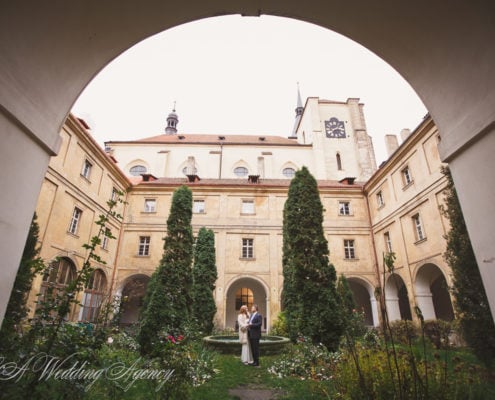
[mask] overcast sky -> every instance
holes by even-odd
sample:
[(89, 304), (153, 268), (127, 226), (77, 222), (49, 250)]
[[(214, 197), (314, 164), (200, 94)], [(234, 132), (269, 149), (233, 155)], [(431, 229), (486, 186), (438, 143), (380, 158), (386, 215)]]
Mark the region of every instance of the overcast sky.
[(307, 97), (344, 101), (350, 97), (358, 97), (363, 103), (368, 132), (373, 138), (378, 164), (385, 159), (384, 134), (398, 134), (402, 128), (415, 129), (427, 112), (423, 104), (411, 87), (394, 69), (362, 46), (338, 34), (323, 28), (295, 20), (270, 16), (254, 17), (229, 16), (206, 19), (182, 25), (149, 38), (133, 47), (109, 64), (87, 87), (73, 107), (73, 113), (85, 119), (92, 127), (93, 136), (101, 145), (108, 140), (130, 140), (163, 134), (167, 116), (176, 101), (179, 133), (290, 135), (294, 122), (298, 81), (304, 103)]

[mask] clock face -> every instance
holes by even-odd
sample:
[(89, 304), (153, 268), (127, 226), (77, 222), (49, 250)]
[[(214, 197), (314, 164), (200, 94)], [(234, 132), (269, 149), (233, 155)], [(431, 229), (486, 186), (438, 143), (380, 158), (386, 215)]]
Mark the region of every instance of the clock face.
[(334, 117), (333, 117), (329, 120), (325, 121), (325, 127), (326, 137), (331, 138), (345, 138), (346, 136), (345, 130), (344, 121), (341, 121)]

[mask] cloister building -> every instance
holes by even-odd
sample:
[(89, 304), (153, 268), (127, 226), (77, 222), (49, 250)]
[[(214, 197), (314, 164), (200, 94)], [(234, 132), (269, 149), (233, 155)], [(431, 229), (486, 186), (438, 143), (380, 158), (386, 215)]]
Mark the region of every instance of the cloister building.
[[(283, 285), (282, 262), (282, 227), (283, 209), (291, 179), (299, 168), (306, 166), (317, 180), (324, 211), (324, 228), (330, 252), (330, 260), (339, 274), (344, 274), (349, 280), (358, 308), (363, 311), (367, 325), (379, 326), (380, 317), (374, 288), (385, 285), (386, 305), (391, 319), (414, 319), (413, 306), (419, 305), (426, 319), (453, 319), (454, 313), (448, 288), (451, 284), (450, 271), (442, 256), (446, 246), (444, 236), (450, 227), (440, 212), (446, 183), (438, 150), (438, 131), (431, 118), (427, 115), (412, 132), (405, 130), (401, 133), (401, 145), (395, 135), (385, 136), (390, 158), (377, 168), (371, 137), (367, 133), (362, 103), (353, 98), (341, 102), (309, 97), (304, 108), (299, 95), (294, 130), (287, 137), (189, 134), (178, 131), (179, 117), (175, 110), (168, 115), (164, 133), (131, 141), (107, 141), (103, 150), (94, 141), (84, 121), (70, 114), (61, 132), (62, 144), (58, 155), (52, 158), (43, 183), (36, 210), (40, 227), (41, 256), (48, 262), (56, 260), (55, 273), (36, 278), (29, 302), (51, 281), (59, 285), (67, 284), (88, 255), (82, 247), (96, 232), (98, 215), (104, 212), (107, 200), (123, 191), (126, 203), (118, 206), (123, 220), (112, 218), (107, 227), (117, 239), (102, 241), (99, 253), (106, 263), (99, 265), (81, 299), (82, 305), (72, 311), (72, 320), (93, 322), (103, 300), (117, 296), (123, 299), (121, 324), (136, 323), (148, 280), (158, 265), (163, 252), (163, 240), (173, 192), (181, 185), (188, 185), (193, 193), (193, 229), (195, 233), (203, 226), (214, 230), (218, 277), (214, 294), (217, 307), (216, 324), (217, 328), (234, 327), (240, 304), (257, 303), (265, 319), (264, 328), (268, 331), (280, 311)], [(392, 251), (396, 254), (395, 274), (383, 274), (383, 253)]]

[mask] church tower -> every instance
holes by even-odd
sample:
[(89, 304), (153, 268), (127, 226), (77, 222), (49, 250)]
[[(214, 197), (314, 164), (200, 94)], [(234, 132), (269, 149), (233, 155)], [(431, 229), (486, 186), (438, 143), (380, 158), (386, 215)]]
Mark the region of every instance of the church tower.
[(316, 97), (309, 97), (307, 101), (297, 126), (297, 139), (300, 144), (312, 145), (314, 156), (314, 169), (316, 179), (337, 180), (352, 177), (361, 182), (367, 181), (377, 169), (375, 155), (371, 137), (367, 133), (363, 110), (364, 105), (356, 98), (350, 98), (345, 102), (320, 99)]
[(167, 125), (165, 129), (165, 133), (169, 135), (177, 134), (178, 116), (175, 109), (175, 101), (174, 103), (174, 107), (171, 113), (170, 112), (167, 118)]
[(302, 115), (304, 110), (302, 103), (302, 101), (299, 87), (299, 83), (298, 82), (297, 95), (297, 105), (295, 111), (296, 115), (295, 117), (295, 121), (292, 133), (289, 137), (291, 139), (297, 139), (297, 129)]

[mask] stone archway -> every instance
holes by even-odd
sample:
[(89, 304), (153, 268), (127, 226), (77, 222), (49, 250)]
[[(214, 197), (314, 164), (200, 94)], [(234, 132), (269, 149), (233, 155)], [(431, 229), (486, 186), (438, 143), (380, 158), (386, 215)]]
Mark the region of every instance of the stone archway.
[(402, 278), (397, 274), (393, 274), (388, 277), (385, 287), (385, 300), (389, 321), (402, 320), (412, 320), (412, 315), (409, 300), (407, 288)]
[[(0, 283), (0, 318), (4, 312), (14, 280), (39, 190), (50, 156), (56, 154), (60, 143), (59, 131), (72, 105), (83, 89), (100, 70), (121, 53), (146, 37), (186, 22), (219, 15), (236, 14), (247, 16), (273, 15), (291, 17), (336, 31), (360, 43), (383, 58), (405, 77), (421, 98), (438, 126), (442, 139), (440, 146), (442, 160), (449, 162), (493, 315), (495, 311), (495, 254), (491, 243), (495, 233), (492, 174), (495, 164), (491, 151), (495, 146), (495, 54), (492, 50), (495, 33), (492, 17), (495, 5), (489, 1), (459, 3), (447, 9), (441, 0), (419, 0), (412, 8), (409, 3), (386, 0), (379, 2), (325, 2), (310, 0), (302, 7), (300, 1), (213, 0), (191, 4), (152, 0), (137, 4), (131, 0), (111, 0), (104, 2), (93, 1), (56, 3), (30, 2), (28, 9), (18, 1), (5, 4), (0, 15), (0, 127), (3, 141), (0, 153), (3, 193), (0, 210), (0, 252), (5, 256)], [(477, 179), (472, 179), (472, 165), (476, 165)], [(16, 153), (10, 149), (23, 149)]]
[(140, 312), (148, 283), (150, 279), (147, 275), (141, 274), (137, 274), (131, 276), (126, 279), (121, 289), (118, 291), (121, 296), (121, 313), (120, 324), (123, 326), (127, 326), (132, 325), (138, 322)]
[(446, 279), (440, 268), (434, 264), (425, 264), (418, 269), (415, 282), (415, 290), (416, 302), (422, 313), (425, 319), (441, 319), (449, 321), (454, 320), (454, 313)]
[(367, 326), (379, 326), (378, 309), (373, 286), (367, 282), (359, 278), (353, 277), (348, 277), (347, 279), (355, 301), (357, 310), (364, 313), (364, 321)]
[(239, 309), (241, 305), (246, 304), (244, 305), (258, 304), (259, 311), (263, 317), (263, 321), (262, 330), (269, 330), (268, 323), (270, 321), (268, 313), (269, 308), (268, 303), (269, 299), (267, 290), (264, 284), (256, 279), (248, 277), (240, 277), (232, 282), (226, 292), (225, 305), (225, 328), (235, 328)]

